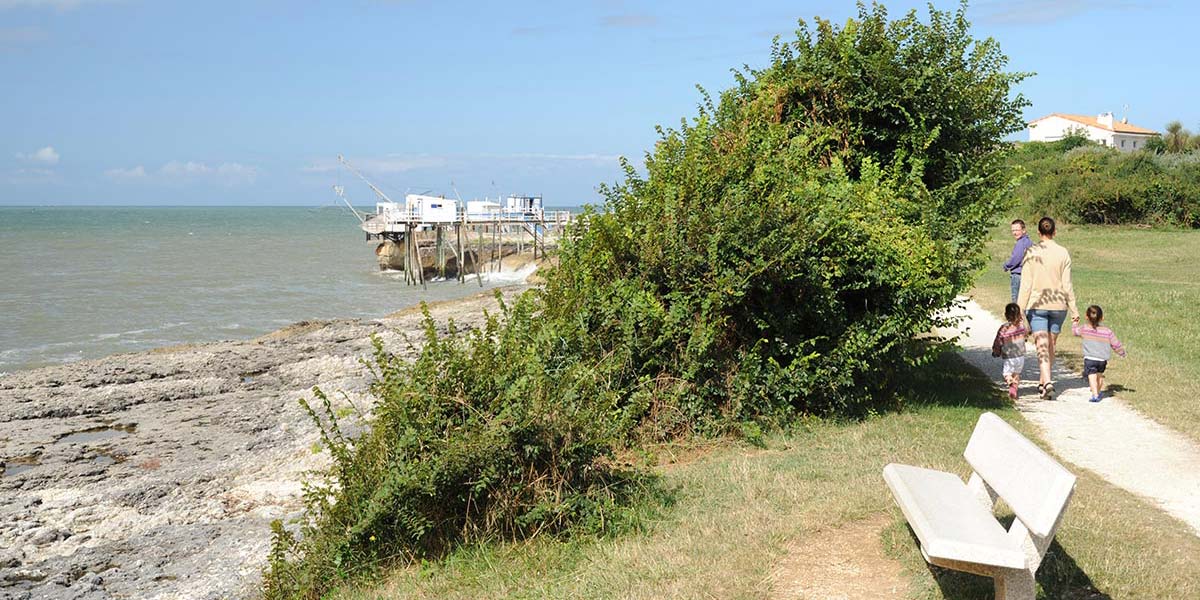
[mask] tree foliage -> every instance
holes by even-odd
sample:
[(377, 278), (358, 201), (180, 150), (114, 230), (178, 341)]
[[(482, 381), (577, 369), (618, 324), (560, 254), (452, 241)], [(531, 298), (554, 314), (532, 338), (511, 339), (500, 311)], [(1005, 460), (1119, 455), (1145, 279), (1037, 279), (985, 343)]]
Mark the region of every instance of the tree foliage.
[(335, 461), (328, 485), (314, 488), (301, 540), (280, 529), (266, 580), (267, 596), (320, 595), (331, 584), (387, 561), (428, 555), (464, 539), (603, 528), (614, 521), (639, 478), (614, 462), (615, 449), (652, 440), (692, 434), (750, 433), (806, 413), (858, 415), (891, 402), (890, 391), (907, 369), (932, 357), (937, 345), (917, 339), (939, 323), (939, 314), (969, 285), (982, 259), (982, 239), (1009, 195), (1014, 170), (1004, 164), (1005, 136), (1022, 128), (1023, 99), (1010, 90), (1025, 75), (1010, 73), (995, 41), (971, 38), (964, 5), (952, 13), (931, 9), (924, 21), (914, 12), (891, 21), (882, 5), (860, 6), (858, 16), (839, 26), (821, 19), (800, 23), (795, 41), (774, 43), (768, 67), (734, 72), (736, 84), (712, 102), (707, 93), (696, 117), (661, 133), (641, 173), (626, 161), (624, 182), (602, 187), (605, 209), (589, 212), (560, 250), (559, 266), (547, 274), (545, 288), (529, 291), (482, 331), (440, 338), (431, 327), (421, 357), (410, 367), (378, 349), (377, 412), (369, 435), (355, 443), (326, 433)]

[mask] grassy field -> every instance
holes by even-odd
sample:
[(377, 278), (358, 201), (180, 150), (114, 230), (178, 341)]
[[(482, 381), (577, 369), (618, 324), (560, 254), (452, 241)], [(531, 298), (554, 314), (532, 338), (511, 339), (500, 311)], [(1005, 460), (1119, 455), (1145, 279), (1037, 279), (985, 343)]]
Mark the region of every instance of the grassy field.
[[(1057, 240), (1071, 251), (1076, 294), (1081, 315), (1089, 304), (1098, 304), (1105, 310), (1105, 321), (1128, 347), (1129, 357), (1110, 361), (1106, 380), (1111, 389), (1147, 416), (1200, 442), (1200, 287), (1200, 231), (1153, 230), (1122, 227), (1076, 226), (1063, 228)], [(1011, 250), (1012, 242), (1007, 225), (995, 230), (987, 248), (992, 262), (980, 277), (973, 294), (984, 307), (1000, 315), (1009, 299), (1009, 277), (999, 269)], [(1079, 341), (1068, 333), (1060, 338), (1065, 362), (1078, 372), (1082, 366)]]
[[(643, 529), (612, 538), (560, 541), (544, 538), (525, 543), (476, 546), (460, 550), (443, 560), (398, 570), (372, 585), (338, 591), (336, 598), (791, 598), (779, 590), (779, 569), (790, 562), (789, 552), (813, 552), (813, 540), (834, 538), (864, 522), (877, 524), (852, 552), (879, 556), (896, 570), (901, 597), (967, 599), (991, 597), (990, 579), (928, 568), (880, 476), (882, 467), (893, 460), (968, 474), (961, 452), (981, 411), (994, 411), (1030, 436), (1033, 428), (995, 394), (993, 386), (955, 356), (946, 356), (915, 383), (904, 410), (855, 423), (815, 422), (790, 434), (770, 437), (765, 450), (732, 444), (678, 454), (676, 462), (664, 460), (660, 470), (671, 501), (645, 508)], [(1171, 518), (1076, 467), (1080, 480), (1055, 546), (1039, 573), (1044, 598), (1200, 598), (1200, 540)], [(790, 574), (801, 581), (806, 573)]]

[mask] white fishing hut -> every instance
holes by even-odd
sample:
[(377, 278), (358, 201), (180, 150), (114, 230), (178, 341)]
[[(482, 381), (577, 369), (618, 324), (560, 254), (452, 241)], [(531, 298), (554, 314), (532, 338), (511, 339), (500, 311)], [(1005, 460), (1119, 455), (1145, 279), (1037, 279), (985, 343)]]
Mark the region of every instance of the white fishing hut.
[(513, 195), (505, 198), (504, 205), (504, 212), (509, 214), (531, 216), (539, 216), (543, 213), (542, 196), (519, 196)]
[(469, 220), (477, 220), (496, 219), (502, 213), (502, 205), (498, 202), (487, 200), (469, 200), (466, 204), (466, 218)]

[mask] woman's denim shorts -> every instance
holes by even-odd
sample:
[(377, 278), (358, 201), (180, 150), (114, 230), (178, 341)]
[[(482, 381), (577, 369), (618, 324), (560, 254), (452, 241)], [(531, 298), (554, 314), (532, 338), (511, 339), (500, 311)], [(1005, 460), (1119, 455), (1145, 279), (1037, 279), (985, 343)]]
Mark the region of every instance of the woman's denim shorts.
[(1026, 316), (1032, 332), (1043, 332), (1048, 331), (1054, 334), (1059, 334), (1068, 314), (1066, 310), (1052, 310), (1032, 309), (1026, 312)]

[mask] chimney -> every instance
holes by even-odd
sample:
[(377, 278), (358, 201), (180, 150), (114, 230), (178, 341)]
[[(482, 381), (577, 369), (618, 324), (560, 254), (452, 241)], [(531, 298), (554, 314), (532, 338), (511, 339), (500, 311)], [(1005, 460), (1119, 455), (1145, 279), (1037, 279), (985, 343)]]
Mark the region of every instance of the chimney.
[(1101, 113), (1097, 118), (1098, 123), (1102, 126), (1111, 128), (1113, 125), (1113, 114), (1110, 110), (1110, 112)]

